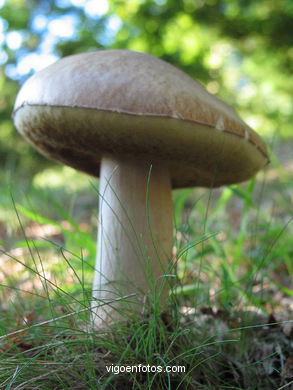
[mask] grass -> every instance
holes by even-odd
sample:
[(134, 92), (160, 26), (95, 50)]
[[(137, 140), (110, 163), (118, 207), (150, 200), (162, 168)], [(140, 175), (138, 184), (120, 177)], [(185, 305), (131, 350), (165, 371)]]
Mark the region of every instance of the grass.
[[(143, 315), (126, 318), (124, 322), (108, 330), (93, 331), (90, 324), (91, 285), (95, 257), (97, 209), (97, 195), (86, 177), (58, 168), (50, 170), (51, 187), (43, 187), (41, 175), (21, 193), (17, 186), (7, 185), (0, 194), (0, 240), (1, 257), (0, 266), (0, 388), (7, 389), (233, 389), (243, 390), (289, 389), (292, 384), (292, 304), (293, 256), (290, 191), (293, 187), (288, 175), (275, 160), (270, 170), (246, 184), (212, 191), (202, 189), (174, 191), (174, 256), (177, 267), (177, 282), (172, 289), (167, 310), (161, 314), (155, 303), (151, 303)], [(158, 373), (138, 372), (117, 374), (108, 372), (106, 366), (138, 365), (153, 366), (185, 366), (185, 373)], [(76, 187), (68, 189), (63, 180), (69, 174)]]

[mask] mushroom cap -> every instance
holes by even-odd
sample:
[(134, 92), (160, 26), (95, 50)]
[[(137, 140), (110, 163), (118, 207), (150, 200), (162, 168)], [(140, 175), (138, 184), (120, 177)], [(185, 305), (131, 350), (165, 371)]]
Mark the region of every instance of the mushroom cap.
[(29, 78), (24, 84), (18, 94), (13, 113), (15, 126), (23, 136), (43, 154), (89, 174), (99, 176), (101, 159), (103, 155), (135, 156), (153, 161), (161, 161), (168, 164), (170, 170), (172, 186), (176, 188), (192, 186), (216, 186), (235, 183), (247, 180), (268, 163), (268, 156), (265, 144), (259, 136), (241, 120), (234, 110), (217, 98), (209, 93), (197, 82), (189, 76), (166, 62), (146, 54), (124, 50), (102, 50), (65, 57)]

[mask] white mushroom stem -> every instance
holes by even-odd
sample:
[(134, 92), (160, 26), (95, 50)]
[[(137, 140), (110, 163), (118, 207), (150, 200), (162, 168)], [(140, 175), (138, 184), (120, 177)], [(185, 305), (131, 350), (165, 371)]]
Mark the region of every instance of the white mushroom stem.
[(160, 162), (153, 162), (131, 158), (106, 156), (102, 160), (101, 165), (99, 194), (100, 198), (97, 255), (93, 287), (94, 305), (98, 304), (97, 300), (106, 301), (134, 293), (138, 294), (126, 302), (122, 299), (118, 304), (105, 306), (94, 311), (94, 324), (108, 323), (122, 318), (126, 310), (142, 312), (145, 295), (163, 304), (169, 281), (165, 274), (170, 272), (170, 263), (172, 247), (172, 208), (170, 175), (167, 167)]

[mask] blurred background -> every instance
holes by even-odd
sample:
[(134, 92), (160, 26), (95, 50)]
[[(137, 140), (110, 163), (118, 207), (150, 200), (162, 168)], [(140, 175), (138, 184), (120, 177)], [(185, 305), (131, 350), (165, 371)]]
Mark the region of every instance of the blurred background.
[(1, 168), (21, 170), (28, 176), (40, 170), (36, 160), (43, 164), (48, 164), (33, 152), (16, 133), (11, 120), (11, 114), (16, 94), (21, 84), (33, 73), (51, 64), (61, 57), (81, 52), (111, 48), (122, 48), (146, 52), (163, 59), (179, 67), (201, 82), (208, 90), (236, 108), (248, 124), (267, 139), (271, 145), (276, 145), (281, 138), (287, 143), (293, 135), (292, 125), (293, 57), (293, 4), (291, 0), (248, 0), (244, 1), (226, 0), (49, 0), (0, 0), (0, 83), (1, 87), (0, 104), (1, 113), (0, 120), (0, 154)]
[[(226, 248), (235, 263), (235, 276), (223, 269), (225, 276), (237, 280), (239, 264), (244, 264), (246, 273), (257, 259), (261, 259), (258, 270), (267, 263), (269, 277), (287, 288), (292, 270), (293, 245), (288, 226), (292, 211), (293, 133), (292, 129), (293, 93), (293, 2), (289, 0), (52, 0), (0, 0), (0, 247), (6, 254), (3, 259), (6, 275), (17, 271), (8, 260), (9, 256), (23, 256), (29, 252), (29, 240), (33, 239), (39, 254), (51, 243), (50, 251), (66, 245), (80, 254), (81, 247), (89, 263), (94, 264), (95, 233), (97, 222), (97, 194), (93, 187), (95, 180), (44, 158), (24, 141), (14, 128), (11, 116), (16, 95), (22, 83), (31, 75), (62, 57), (76, 53), (110, 48), (129, 49), (149, 53), (175, 65), (203, 84), (209, 92), (218, 96), (236, 109), (245, 121), (265, 139), (271, 150), (271, 165), (257, 176), (257, 181), (216, 191), (208, 196), (203, 190), (174, 191), (175, 204), (176, 240), (188, 242), (191, 237), (208, 232), (231, 230), (219, 234), (204, 250), (190, 249), (185, 266), (197, 257), (210, 256), (215, 265), (227, 260)], [(181, 272), (182, 282), (190, 282), (194, 274), (194, 263)], [(57, 269), (61, 255), (55, 253), (50, 259)], [(197, 222), (209, 214), (208, 223)], [(247, 217), (248, 210), (252, 213), (253, 219)], [(36, 242), (41, 237), (48, 241)]]

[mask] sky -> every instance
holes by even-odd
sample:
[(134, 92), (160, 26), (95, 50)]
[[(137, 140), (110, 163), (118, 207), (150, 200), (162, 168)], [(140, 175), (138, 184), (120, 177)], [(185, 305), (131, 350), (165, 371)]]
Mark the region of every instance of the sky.
[[(42, 40), (36, 52), (30, 52), (22, 50), (22, 45), (26, 38), (28, 33), (25, 31), (12, 31), (6, 32), (7, 27), (7, 23), (4, 19), (0, 18), (0, 47), (5, 42), (9, 49), (17, 52), (18, 60), (16, 64), (10, 64), (5, 67), (5, 71), (8, 77), (18, 80), (23, 78), (31, 72), (39, 71), (53, 63), (59, 59), (58, 55), (54, 50), (54, 45), (62, 38), (63, 40), (75, 38), (76, 32), (76, 26), (78, 22), (77, 16), (73, 13), (67, 13), (62, 16), (53, 15), (48, 17), (40, 13), (37, 9), (32, 15), (31, 22), (31, 29), (37, 33), (42, 33)], [(58, 7), (66, 7), (70, 6), (82, 9), (87, 17), (97, 20), (109, 12), (109, 4), (107, 0), (57, 0)], [(122, 25), (121, 19), (115, 15), (110, 15), (107, 20), (106, 29), (104, 36), (105, 44), (110, 43), (109, 41), (114, 38), (116, 33)], [(7, 59), (7, 55), (4, 51), (0, 50), (0, 65), (6, 63)], [(0, 0), (0, 7), (4, 5), (5, 0)]]

